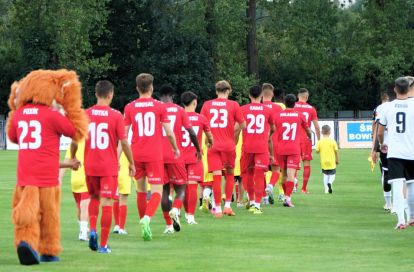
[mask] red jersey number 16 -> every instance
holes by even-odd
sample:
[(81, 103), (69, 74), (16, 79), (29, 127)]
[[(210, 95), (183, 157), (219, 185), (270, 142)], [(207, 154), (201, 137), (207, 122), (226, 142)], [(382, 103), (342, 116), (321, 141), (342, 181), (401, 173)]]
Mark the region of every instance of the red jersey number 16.
[(98, 149), (103, 150), (107, 149), (109, 145), (108, 124), (106, 123), (102, 123), (96, 124), (95, 122), (91, 122), (93, 123), (90, 123), (88, 128), (90, 136), (90, 145), (91, 149)]

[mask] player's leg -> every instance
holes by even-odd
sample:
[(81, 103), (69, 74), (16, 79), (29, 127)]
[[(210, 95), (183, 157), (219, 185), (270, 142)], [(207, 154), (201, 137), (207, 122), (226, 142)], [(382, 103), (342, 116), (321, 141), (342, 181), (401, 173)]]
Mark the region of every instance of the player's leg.
[(232, 197), (233, 197), (234, 185), (234, 172), (236, 156), (236, 152), (234, 151), (229, 151), (231, 152), (226, 152), (222, 154), (224, 163), (224, 166), (226, 170), (225, 177), (226, 182), (225, 185), (225, 206), (223, 212), (226, 215), (230, 216), (234, 216), (236, 215), (233, 211), (231, 207)]
[(398, 219), (396, 229), (404, 229), (405, 227), (404, 202), (404, 194), (403, 189), (405, 181), (405, 169), (404, 160), (392, 158), (388, 159), (389, 175), (389, 182), (392, 186), (393, 204), (393, 209), (396, 214)]
[(189, 181), (187, 187), (186, 198), (188, 199), (187, 214), (187, 223), (190, 224), (198, 224), (195, 220), (194, 213), (195, 215), (195, 209), (197, 205), (197, 201), (198, 197), (197, 194), (198, 186), (198, 182), (196, 181)]
[(97, 225), (97, 221), (99, 213), (100, 201), (100, 180), (98, 177), (90, 176), (86, 176), (86, 181), (90, 197), (90, 201), (88, 207), (89, 223), (90, 227), (89, 242), (89, 248), (95, 252), (98, 248), (98, 244)]
[(119, 223), (119, 193), (113, 201), (113, 211), (114, 221), (115, 227), (114, 225), (113, 233), (119, 233), (119, 228), (120, 230)]
[(300, 156), (298, 155), (288, 155), (290, 156), (285, 156), (286, 170), (287, 168), (286, 175), (286, 182), (284, 183), (285, 187), (284, 189), (286, 198), (284, 204), (285, 207), (295, 207), (292, 203), (291, 198), (294, 186), (294, 180), (296, 171), (297, 173), (297, 169), (299, 166), (300, 160)]
[(307, 188), (308, 183), (310, 176), (311, 170), (310, 161), (308, 160), (304, 160), (303, 163), (304, 170), (303, 173), (303, 180), (301, 192), (305, 194), (308, 193)]
[(381, 175), (381, 179), (383, 187), (383, 192), (385, 204), (384, 206), (384, 210), (389, 211), (391, 211), (392, 207), (392, 200), (391, 185), (388, 181), (388, 169), (387, 158), (387, 154), (385, 153), (380, 152), (380, 159)]
[(139, 217), (141, 220), (144, 216), (147, 208), (147, 185), (146, 170), (145, 163), (143, 162), (139, 162), (135, 161), (135, 163), (136, 173), (134, 182), (136, 187), (137, 196), (136, 203), (138, 211)]
[(171, 193), (171, 189), (169, 181), (168, 183), (164, 184), (163, 187), (163, 192), (161, 202), (161, 207), (163, 212), (163, 216), (166, 224), (166, 228), (164, 232), (166, 234), (170, 234), (174, 233), (173, 222), (169, 214), (169, 212), (171, 209), (171, 203), (169, 198)]
[(127, 202), (129, 194), (120, 194), (119, 199), (119, 229), (118, 233), (121, 234), (127, 234), (125, 228), (127, 213), (128, 208), (127, 207)]
[(113, 200), (116, 196), (118, 188), (118, 176), (106, 176), (104, 177), (100, 177), (100, 194), (102, 210), (101, 221), (100, 219), (101, 227), (101, 235), (100, 246), (98, 250), (99, 253), (110, 253), (111, 249), (108, 246), (108, 241), (112, 220), (113, 204)]
[(90, 197), (88, 192), (81, 192), (83, 193), (78, 193), (80, 194), (79, 211), (80, 212), (79, 217), (79, 223), (80, 227), (79, 240), (86, 241), (88, 241), (88, 216), (89, 218), (88, 211), (90, 201)]
[(207, 156), (208, 166), (209, 172), (212, 172), (213, 176), (213, 185), (212, 185), (214, 201), (215, 203), (214, 207), (215, 209), (214, 213), (215, 217), (219, 218), (222, 217), (221, 202), (221, 194), (222, 172), (223, 166), (222, 159), (220, 155), (220, 152), (210, 149), (209, 148)]

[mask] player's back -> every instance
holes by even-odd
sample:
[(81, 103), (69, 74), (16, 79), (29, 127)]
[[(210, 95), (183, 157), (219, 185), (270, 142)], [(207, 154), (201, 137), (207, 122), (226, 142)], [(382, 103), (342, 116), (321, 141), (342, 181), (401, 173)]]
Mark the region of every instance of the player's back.
[[(195, 112), (187, 112), (188, 118), (200, 144), (202, 143), (202, 135), (204, 131), (208, 131), (210, 130), (207, 119), (202, 115)], [(197, 163), (196, 150), (190, 139), (190, 136), (188, 132), (185, 128), (182, 128), (183, 138), (181, 145), (183, 149), (183, 156), (186, 164)]]
[[(170, 126), (175, 136), (177, 145), (181, 152), (183, 149), (182, 145), (183, 141), (183, 129), (191, 127), (187, 114), (183, 108), (173, 103), (164, 103), (166, 110), (167, 114), (167, 118), (169, 119)], [(183, 155), (176, 159), (174, 157), (174, 153), (171, 145), (168, 140), (166, 133), (163, 128), (162, 136), (163, 134), (162, 146), (163, 144), (163, 157), (164, 163), (170, 163), (181, 162), (185, 161)]]
[[(304, 116), (308, 127), (311, 127), (311, 125), (313, 121), (318, 119), (316, 109), (312, 106), (305, 102), (304, 102), (299, 101), (295, 103), (295, 105), (294, 109), (298, 112), (302, 113)], [(307, 139), (306, 133), (305, 133), (303, 129), (300, 129), (300, 135), (302, 138), (303, 139)]]
[(241, 123), (244, 121), (240, 108), (237, 102), (227, 99), (217, 98), (205, 102), (202, 108), (201, 114), (205, 116), (209, 122), (210, 127), (214, 140), (214, 144), (212, 148), (219, 151), (235, 151), (234, 131), (234, 127), (236, 122)]
[(162, 135), (162, 127), (161, 122), (165, 123), (169, 123), (166, 112), (165, 105), (161, 102), (152, 98), (139, 98), (126, 105), (124, 112), (124, 122), (126, 126), (132, 125), (132, 135), (131, 146), (135, 161), (144, 162), (163, 161)]
[(125, 139), (125, 129), (122, 116), (120, 112), (107, 106), (103, 106), (95, 105), (86, 110), (86, 112), (89, 118), (88, 137), (85, 144), (85, 171), (87, 176), (117, 176), (118, 170), (118, 165), (117, 148), (119, 140)]
[(307, 125), (304, 116), (300, 113), (292, 109), (286, 109), (277, 114), (275, 120), (276, 132), (278, 136), (278, 155), (296, 155), (300, 154), (300, 146), (301, 138), (300, 140), (299, 130), (308, 126)]
[(396, 99), (389, 103), (385, 109), (384, 118), (381, 117), (380, 123), (387, 126), (388, 140), (388, 152), (387, 154), (388, 158), (397, 158), (409, 160), (414, 160), (414, 99), (406, 99), (404, 100)]
[[(286, 108), (283, 103), (274, 103), (270, 101), (264, 101), (263, 104), (270, 109), (271, 109), (272, 112), (272, 116), (273, 120), (275, 119), (277, 114)], [(274, 147), (277, 146), (277, 141), (278, 141), (276, 132), (272, 136), (272, 140)], [(282, 106), (283, 104), (283, 108)]]
[(44, 186), (55, 186), (58, 184), (59, 162), (59, 152), (60, 140), (61, 134), (72, 138), (75, 133), (75, 128), (68, 119), (58, 112), (44, 105), (40, 105), (28, 104), (15, 111), (11, 119), (9, 126), (8, 135), (12, 141), (19, 144), (17, 175), (19, 186), (31, 185)]
[(264, 153), (268, 152), (268, 137), (271, 123), (273, 125), (273, 118), (271, 109), (264, 105), (260, 103), (251, 103), (241, 107), (242, 112), (243, 116), (247, 123), (247, 127), (242, 131), (243, 139), (243, 151), (247, 153)]

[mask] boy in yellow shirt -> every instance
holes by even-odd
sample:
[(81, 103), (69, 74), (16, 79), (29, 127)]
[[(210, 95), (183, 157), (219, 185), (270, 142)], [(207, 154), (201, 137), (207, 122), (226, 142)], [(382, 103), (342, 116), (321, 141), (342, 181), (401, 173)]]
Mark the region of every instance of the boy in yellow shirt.
[(335, 179), (336, 167), (339, 163), (338, 148), (336, 141), (330, 138), (331, 127), (325, 124), (322, 128), (322, 134), (323, 136), (321, 140), (317, 142), (316, 148), (316, 152), (320, 154), (320, 160), (322, 171), (324, 175), (324, 179), (323, 180), (324, 184), (325, 192), (326, 193), (332, 194), (332, 185)]

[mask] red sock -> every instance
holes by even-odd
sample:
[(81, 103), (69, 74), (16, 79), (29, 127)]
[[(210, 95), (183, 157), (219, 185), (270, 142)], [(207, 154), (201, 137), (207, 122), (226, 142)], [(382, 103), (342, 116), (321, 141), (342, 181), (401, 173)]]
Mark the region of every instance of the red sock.
[(147, 208), (147, 193), (145, 192), (138, 192), (137, 195), (137, 206), (139, 214), (140, 220), (145, 214), (145, 212)]
[(248, 174), (246, 175), (248, 179), (247, 180), (247, 190), (248, 196), (250, 201), (254, 201), (255, 199), (255, 194), (254, 184), (253, 173), (249, 170), (248, 169)]
[(188, 208), (187, 213), (193, 215), (194, 215), (197, 204), (197, 198), (198, 200), (197, 191), (198, 185), (196, 184), (189, 184), (187, 185), (188, 193)]
[(156, 192), (153, 192), (149, 201), (148, 204), (147, 208), (145, 212), (145, 215), (150, 217), (151, 218), (153, 217), (160, 203), (161, 197), (160, 193)]
[(235, 182), (235, 188), (236, 196), (236, 200), (240, 199), (239, 198), (239, 190), (240, 182)]
[(242, 185), (245, 192), (247, 192), (247, 182), (249, 178), (249, 174), (248, 173), (244, 173), (246, 174), (243, 174), (242, 179)]
[(221, 182), (222, 176), (220, 175), (213, 175), (213, 192), (215, 203), (215, 205), (219, 207), (221, 204)]
[(234, 174), (226, 174), (225, 179), (226, 179), (225, 192), (225, 200), (226, 202), (230, 202), (232, 200), (232, 196), (234, 188)]
[(189, 183), (186, 187), (185, 191), (185, 195), (183, 204), (185, 212), (188, 213), (189, 213), (188, 211), (189, 207), (188, 209), (189, 201), (189, 193), (190, 195), (189, 189), (189, 185), (190, 185)]
[(96, 231), (97, 219), (98, 219), (100, 202), (98, 198), (92, 198), (91, 196), (90, 202), (88, 208), (89, 217), (90, 225), (90, 230)]
[(291, 197), (291, 195), (293, 191), (294, 186), (294, 182), (292, 181), (286, 181), (285, 184), (285, 188), (287, 189), (284, 189), (285, 193), (286, 196)]
[(109, 235), (112, 219), (112, 209), (114, 209), (110, 206), (104, 206), (102, 207), (101, 226), (101, 240), (100, 244), (102, 248), (103, 247), (107, 246), (107, 243)]
[(310, 166), (304, 166), (303, 179), (302, 190), (305, 191), (307, 190), (307, 186), (310, 176), (311, 169)]
[(165, 211), (163, 213), (164, 220), (165, 218), (166, 225), (168, 225), (168, 226), (173, 224), (171, 217), (169, 216), (169, 212)]
[(113, 201), (113, 209), (114, 221), (115, 225), (118, 225), (119, 227), (119, 201), (115, 201), (114, 203)]
[(272, 175), (270, 180), (270, 184), (274, 187), (278, 181), (280, 176), (280, 172), (278, 171), (274, 172), (272, 172)]
[(260, 204), (263, 196), (264, 188), (264, 170), (262, 169), (255, 169), (254, 172), (254, 184), (255, 202)]
[(175, 197), (173, 204), (173, 208), (178, 208), (176, 209), (180, 210), (183, 204), (183, 200), (176, 198)]
[(127, 216), (127, 205), (123, 205), (119, 206), (119, 225), (121, 229), (125, 229), (126, 218)]
[(286, 195), (286, 182), (281, 184), (283, 185), (282, 186), (283, 190), (285, 193)]

